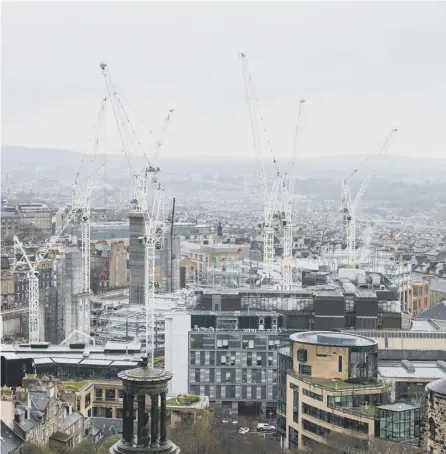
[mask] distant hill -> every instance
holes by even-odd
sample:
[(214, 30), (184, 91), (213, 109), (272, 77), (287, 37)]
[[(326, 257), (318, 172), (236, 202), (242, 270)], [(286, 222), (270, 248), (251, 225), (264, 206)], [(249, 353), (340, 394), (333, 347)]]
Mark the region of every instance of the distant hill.
[[(40, 175), (58, 179), (74, 178), (81, 163), (83, 154), (67, 150), (39, 148), (30, 148), (8, 145), (1, 145), (1, 174), (15, 174), (19, 172), (22, 178), (33, 177)], [(230, 178), (237, 178), (247, 175), (254, 175), (258, 173), (258, 167), (254, 158), (241, 159), (217, 157), (207, 158), (161, 158), (158, 163), (167, 176), (174, 175), (191, 175), (208, 176), (212, 178), (216, 174)], [(396, 181), (414, 182), (421, 183), (446, 181), (446, 160), (419, 159), (397, 156), (390, 154), (383, 157), (380, 162), (381, 166), (378, 173), (381, 178)], [(319, 157), (297, 160), (296, 165), (296, 172), (299, 177), (326, 180), (339, 182), (361, 164), (365, 157), (359, 155), (351, 156)], [(128, 175), (129, 170), (126, 158), (122, 155), (97, 155), (97, 162), (107, 162), (109, 176), (118, 178)], [(266, 170), (270, 176), (274, 170), (272, 161), (268, 159), (264, 161)], [(361, 180), (367, 175), (367, 164), (357, 173), (357, 178)], [(278, 159), (279, 168), (283, 171), (288, 168), (289, 163)], [(135, 167), (144, 163), (143, 158), (135, 158)], [(84, 166), (88, 167), (90, 156), (86, 155), (84, 162)], [(373, 162), (373, 156), (368, 162)]]

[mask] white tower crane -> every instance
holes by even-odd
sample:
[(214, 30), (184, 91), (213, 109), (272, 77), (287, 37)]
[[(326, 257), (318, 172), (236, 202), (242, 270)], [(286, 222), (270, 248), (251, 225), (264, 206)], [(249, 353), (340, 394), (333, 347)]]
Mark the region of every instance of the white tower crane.
[[(132, 176), (133, 190), (133, 198), (131, 202), (131, 209), (142, 214), (144, 222), (144, 236), (139, 238), (145, 249), (144, 269), (145, 267), (144, 280), (145, 321), (146, 329), (146, 351), (151, 360), (152, 367), (154, 366), (155, 330), (155, 250), (163, 247), (164, 231), (164, 219), (162, 218), (164, 210), (164, 188), (159, 179), (159, 167), (154, 167), (149, 160), (139, 140), (114, 86), (106, 64), (102, 63), (100, 65), (113, 110), (124, 154), (126, 155)], [(147, 166), (141, 171), (133, 171), (130, 161), (131, 147), (135, 153), (141, 150), (147, 161)], [(158, 154), (173, 110), (171, 108), (164, 124), (162, 137), (155, 143), (154, 160)]]
[[(78, 321), (78, 331), (89, 336), (90, 334), (90, 306), (92, 293), (91, 288), (91, 269), (90, 265), (91, 261), (90, 243), (91, 237), (91, 206), (92, 192), (98, 185), (93, 179), (94, 174), (105, 170), (105, 163), (96, 172), (92, 173), (86, 178), (84, 188), (80, 187), (78, 179), (80, 168), (77, 174), (73, 189), (73, 209), (76, 209), (77, 219), (81, 228), (81, 250), (82, 272), (82, 292), (79, 296)], [(97, 116), (96, 131), (93, 143), (93, 147), (91, 160), (91, 164), (94, 164), (97, 155), (100, 138), (100, 133), (106, 106), (107, 99), (105, 96), (101, 101), (99, 111)]]
[(264, 165), (262, 159), (262, 150), (257, 113), (257, 97), (252, 84), (252, 80), (248, 65), (246, 53), (241, 53), (240, 56), (242, 61), (246, 98), (248, 106), (255, 156), (261, 172), (261, 182), (263, 193), (264, 214), (263, 231), (263, 268), (266, 273), (270, 273), (273, 269), (275, 253), (274, 245), (275, 231), (275, 223), (278, 219), (277, 211), (278, 203), (278, 195), (281, 188), (281, 179), (275, 159), (273, 158), (276, 168), (276, 175), (269, 191)]
[[(364, 194), (376, 173), (376, 169), (365, 178), (353, 202), (348, 182), (350, 179), (362, 166), (368, 158), (366, 158), (357, 169), (356, 169), (343, 181), (342, 190), (342, 195), (341, 210), (343, 215), (343, 219), (346, 237), (346, 241), (347, 263), (350, 265), (356, 265), (356, 220), (357, 210)], [(375, 161), (375, 168), (378, 161), (387, 148), (391, 138), (398, 130), (394, 128), (386, 137), (380, 151), (377, 153)]]
[[(39, 288), (38, 271), (40, 263), (44, 260), (48, 253), (59, 240), (62, 234), (78, 213), (78, 207), (72, 207), (72, 208), (66, 217), (58, 233), (54, 236), (52, 238), (51, 242), (47, 245), (43, 251), (37, 251), (34, 264), (30, 260), (22, 244), (16, 235), (14, 238), (14, 246), (20, 250), (28, 268), (28, 274), (29, 286), (28, 293), (29, 315), (29, 343), (35, 343), (40, 341), (42, 336), (40, 332), (39, 309)], [(84, 194), (80, 199), (81, 203), (85, 205), (88, 194)], [(16, 263), (15, 268), (22, 262)]]

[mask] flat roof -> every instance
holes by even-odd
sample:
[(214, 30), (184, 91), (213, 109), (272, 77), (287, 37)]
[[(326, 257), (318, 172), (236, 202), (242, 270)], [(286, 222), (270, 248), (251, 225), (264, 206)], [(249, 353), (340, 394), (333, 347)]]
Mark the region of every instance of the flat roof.
[(390, 364), (379, 364), (378, 369), (379, 375), (385, 378), (413, 378), (429, 380), (435, 380), (437, 379), (446, 378), (446, 371), (440, 367), (436, 361), (410, 361), (410, 365), (413, 366), (413, 370), (409, 370), (403, 366), (401, 362)]
[(373, 339), (368, 338), (351, 334), (326, 331), (307, 331), (309, 332), (295, 333), (290, 336), (290, 340), (294, 342), (306, 344), (317, 345), (346, 347), (353, 346), (359, 346), (361, 347), (377, 345), (377, 342)]
[(407, 411), (408, 410), (416, 409), (420, 408), (419, 406), (402, 402), (400, 403), (396, 403), (383, 405), (376, 407), (379, 409), (383, 410), (387, 410), (395, 412)]

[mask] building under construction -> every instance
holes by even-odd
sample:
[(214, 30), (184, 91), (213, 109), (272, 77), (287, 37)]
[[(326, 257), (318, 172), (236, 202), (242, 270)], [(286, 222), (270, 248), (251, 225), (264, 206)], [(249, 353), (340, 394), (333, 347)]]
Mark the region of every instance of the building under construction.
[(49, 287), (45, 289), (44, 304), (45, 310), (41, 312), (44, 316), (44, 339), (48, 342), (59, 344), (82, 325), (82, 318), (83, 314), (79, 312), (80, 306), (79, 296), (82, 292), (82, 272), (81, 251), (75, 247), (68, 247), (59, 251), (53, 262), (53, 287)]

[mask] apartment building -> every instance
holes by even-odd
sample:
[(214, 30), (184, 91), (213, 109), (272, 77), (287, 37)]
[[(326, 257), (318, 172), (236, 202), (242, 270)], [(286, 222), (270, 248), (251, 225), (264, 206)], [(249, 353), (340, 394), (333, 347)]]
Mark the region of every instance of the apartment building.
[(424, 281), (417, 281), (412, 283), (412, 293), (411, 297), (408, 302), (408, 311), (415, 315), (431, 307), (430, 300), (429, 284)]

